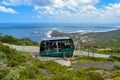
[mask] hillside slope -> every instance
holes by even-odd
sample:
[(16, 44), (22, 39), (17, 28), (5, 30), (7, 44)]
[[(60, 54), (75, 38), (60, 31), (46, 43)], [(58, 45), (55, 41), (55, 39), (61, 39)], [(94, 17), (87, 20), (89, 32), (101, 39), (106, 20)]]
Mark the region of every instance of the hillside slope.
[(80, 44), (85, 42), (88, 43), (95, 45), (98, 45), (104, 47), (115, 47), (119, 48), (120, 46), (120, 28), (119, 30), (115, 30), (106, 32), (96, 32), (92, 33), (94, 32), (84, 34), (78, 33), (66, 33), (55, 31), (54, 30), (51, 34), (52, 37), (66, 37), (64, 36), (70, 37), (75, 41), (73, 42), (77, 44), (80, 43)]

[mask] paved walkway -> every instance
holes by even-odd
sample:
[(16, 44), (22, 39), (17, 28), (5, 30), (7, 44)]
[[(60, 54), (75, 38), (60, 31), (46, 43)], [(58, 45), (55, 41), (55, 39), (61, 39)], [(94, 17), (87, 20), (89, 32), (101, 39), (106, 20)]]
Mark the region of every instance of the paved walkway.
[(73, 66), (78, 66), (83, 68), (94, 67), (92, 66), (97, 67), (109, 69), (113, 69), (114, 67), (114, 62), (78, 62), (70, 64)]
[(84, 51), (74, 51), (74, 55), (81, 56), (85, 56), (96, 57), (109, 58), (111, 56), (109, 55), (104, 54), (100, 54), (89, 52), (89, 53)]
[(39, 56), (38, 58), (42, 61), (52, 60), (64, 66), (70, 66), (71, 64), (72, 63), (68, 60), (62, 59), (64, 58), (56, 57), (43, 57)]
[(71, 62), (69, 61), (64, 60), (63, 58), (53, 57), (43, 57), (39, 56), (39, 51), (39, 47), (31, 46), (21, 46), (13, 45), (5, 44), (3, 45), (7, 45), (11, 48), (13, 48), (19, 51), (27, 52), (30, 53), (35, 59), (35, 55), (38, 55), (37, 58), (38, 58), (42, 61), (51, 60), (53, 60), (58, 63), (64, 66), (70, 66), (71, 64)]
[[(54, 60), (56, 62), (60, 63), (61, 65), (70, 66), (71, 64), (71, 62), (69, 61), (64, 60), (66, 59), (55, 57), (43, 57), (39, 56), (39, 47), (31, 46), (21, 46), (11, 45), (5, 44), (3, 45), (7, 45), (11, 48), (15, 48), (16, 50), (30, 53), (34, 58), (36, 54), (37, 56), (38, 54), (38, 58), (42, 61), (50, 60)], [(91, 56), (98, 57), (109, 58), (110, 55), (100, 54), (95, 54), (97, 53), (94, 54), (90, 52), (89, 51), (89, 55), (88, 52), (80, 51), (74, 51), (74, 57), (75, 55), (80, 56), (89, 56), (93, 57)]]

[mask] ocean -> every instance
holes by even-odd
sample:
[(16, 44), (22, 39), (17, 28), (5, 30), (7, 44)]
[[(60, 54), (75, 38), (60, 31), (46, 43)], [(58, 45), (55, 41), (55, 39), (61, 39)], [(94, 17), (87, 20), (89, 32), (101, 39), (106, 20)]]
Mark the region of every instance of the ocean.
[(2, 24), (1, 22), (0, 27), (0, 31), (2, 34), (3, 35), (11, 35), (17, 38), (30, 38), (31, 40), (39, 42), (44, 39), (52, 37), (50, 35), (50, 33), (55, 30), (62, 32), (67, 32), (71, 33), (75, 32), (73, 33), (78, 32), (84, 33), (91, 32), (103, 32), (107, 31), (120, 29), (120, 24), (79, 24), (75, 23), (77, 24), (67, 23), (66, 24), (64, 23), (65, 24), (59, 23), (32, 23), (34, 24), (30, 23), (4, 23)]

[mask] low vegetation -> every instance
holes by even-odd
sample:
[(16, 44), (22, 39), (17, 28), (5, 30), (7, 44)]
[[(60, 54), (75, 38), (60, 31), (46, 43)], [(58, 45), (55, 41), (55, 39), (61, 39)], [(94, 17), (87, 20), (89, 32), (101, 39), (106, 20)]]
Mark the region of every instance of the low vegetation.
[(1, 33), (0, 40), (1, 42), (6, 43), (17, 45), (22, 45), (26, 46), (24, 45), (29, 46), (39, 46), (39, 43), (35, 42), (32, 41), (28, 38), (19, 39), (9, 35), (2, 36), (2, 35)]
[(32, 56), (27, 53), (23, 52), (16, 51), (15, 49), (11, 49), (7, 46), (5, 46), (1, 44), (0, 45), (0, 66), (1, 64), (0, 69), (0, 80), (23, 80), (30, 79), (39, 80), (37, 79), (43, 80), (47, 80), (47, 77), (43, 75), (39, 68), (40, 67), (36, 65), (40, 65), (40, 62), (42, 65), (42, 62), (40, 61), (38, 62), (34, 60), (36, 59), (32, 58)]
[[(109, 78), (116, 80), (119, 79), (120, 73), (119, 69), (119, 65), (117, 62), (115, 69), (109, 70), (101, 68), (89, 67), (91, 68), (83, 68), (72, 66), (68, 67), (64, 66), (62, 66), (59, 64), (53, 61), (49, 61), (43, 62), (38, 59), (31, 58), (33, 57), (27, 53), (23, 52), (16, 51), (15, 49), (12, 49), (7, 46), (0, 44), (0, 80), (32, 80), (103, 80)], [(106, 61), (105, 59), (89, 58), (88, 60), (94, 61), (95, 60), (99, 62), (100, 61)], [(48, 75), (46, 74), (42, 71), (45, 70), (47, 74), (48, 73), (50, 74)], [(83, 57), (82, 59), (88, 59), (84, 57)], [(78, 59), (77, 59), (75, 60), (80, 60)], [(52, 73), (52, 77), (51, 75)]]
[(113, 62), (119, 62), (120, 60), (116, 58), (115, 59), (112, 55), (110, 58), (102, 58), (96, 57), (98, 58), (94, 57), (82, 56), (83, 57), (76, 56), (75, 59), (74, 59), (71, 61), (78, 62), (110, 62), (108, 61)]

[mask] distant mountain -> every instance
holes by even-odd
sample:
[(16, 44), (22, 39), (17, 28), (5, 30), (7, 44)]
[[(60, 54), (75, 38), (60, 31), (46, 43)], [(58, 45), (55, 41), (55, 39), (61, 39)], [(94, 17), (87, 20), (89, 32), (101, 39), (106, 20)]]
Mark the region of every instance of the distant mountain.
[(71, 37), (73, 39), (75, 44), (79, 44), (88, 43), (95, 45), (98, 45), (104, 47), (115, 47), (120, 48), (120, 29), (118, 30), (116, 30), (104, 32), (94, 32), (82, 34), (83, 33), (66, 33), (55, 31), (54, 30), (51, 34), (52, 37), (66, 37), (64, 36)]

